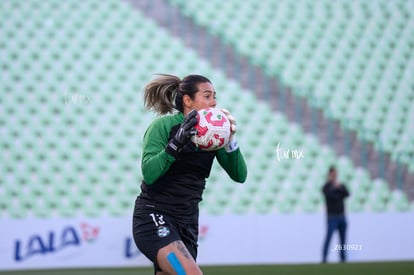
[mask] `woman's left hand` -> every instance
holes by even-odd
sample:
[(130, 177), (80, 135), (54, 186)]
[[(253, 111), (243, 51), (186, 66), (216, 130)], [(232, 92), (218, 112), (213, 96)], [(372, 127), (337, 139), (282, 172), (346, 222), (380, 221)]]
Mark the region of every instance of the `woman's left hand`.
[(221, 109), (221, 110), (227, 117), (228, 118), (231, 125), (231, 133), (229, 141), (224, 148), (225, 148), (226, 152), (230, 153), (235, 151), (238, 149), (238, 145), (236, 139), (234, 135), (236, 132), (237, 131), (236, 120), (232, 114), (226, 109)]
[(228, 118), (231, 125), (231, 137), (235, 134), (237, 130), (237, 126), (235, 125), (237, 125), (236, 120), (232, 114), (228, 110), (223, 108), (223, 109), (220, 110), (228, 117), (226, 118)]

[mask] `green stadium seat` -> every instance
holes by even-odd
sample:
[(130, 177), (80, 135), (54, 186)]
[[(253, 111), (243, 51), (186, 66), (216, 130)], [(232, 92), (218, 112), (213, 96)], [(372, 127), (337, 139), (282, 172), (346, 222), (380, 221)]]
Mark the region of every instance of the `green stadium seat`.
[[(220, 9), (215, 21), (203, 20), (198, 23), (223, 39), (241, 54), (250, 58), (252, 63), (260, 66), (269, 74), (275, 77), (283, 76), (282, 80), (288, 83), (299, 96), (307, 96), (314, 107), (319, 108), (331, 107), (328, 115), (333, 119), (338, 120), (348, 129), (357, 131), (362, 139), (377, 143), (376, 136), (381, 135), (387, 152), (393, 152), (396, 145), (394, 136), (388, 134), (390, 129), (382, 127), (384, 121), (381, 115), (375, 116), (378, 112), (368, 107), (373, 98), (383, 97), (387, 102), (383, 111), (389, 113), (389, 102), (398, 101), (392, 94), (403, 95), (411, 94), (412, 88), (404, 89), (398, 86), (407, 86), (408, 78), (399, 80), (413, 65), (409, 53), (412, 45), (411, 26), (405, 18), (411, 18), (409, 5), (410, 1), (400, 3), (396, 5), (374, 1), (368, 4), (364, 2), (330, 2), (324, 3), (308, 2), (292, 3), (288, 1), (283, 3), (264, 2), (256, 6), (254, 2), (236, 6), (241, 17), (229, 16), (228, 12)], [(205, 10), (197, 8), (203, 5), (202, 1), (192, 1), (191, 5), (184, 1), (170, 1), (180, 7), (190, 17), (196, 20), (206, 14)], [(403, 105), (412, 105), (413, 98), (404, 101)], [(346, 10), (353, 10), (353, 17), (349, 19)], [(389, 12), (395, 15), (390, 18), (382, 15)], [(401, 112), (407, 118), (407, 109), (403, 107)], [(410, 163), (410, 159), (403, 159), (404, 163)], [(250, 28), (246, 28), (246, 22), (250, 22)], [(229, 0), (229, 6), (236, 5)], [(241, 40), (240, 29), (244, 31)]]
[(387, 208), (386, 202), (383, 200), (376, 194), (372, 192), (371, 192), (367, 199), (367, 202), (369, 206), (369, 208), (368, 210), (375, 212), (384, 212)]
[(386, 201), (388, 200), (390, 195), (391, 195), (391, 192), (388, 185), (384, 180), (380, 179), (375, 179), (372, 183), (373, 185), (371, 189), (371, 193), (373, 193), (380, 199)]
[[(325, 181), (327, 166), (337, 163), (345, 180), (357, 194), (353, 209), (358, 212), (370, 207), (370, 196), (378, 196), (395, 208), (404, 209), (408, 207), (384, 189), (371, 187), (373, 182), (363, 168), (355, 168), (346, 157), (337, 157), (329, 147), (318, 144), (314, 136), (305, 134), (297, 125), (290, 123), (283, 114), (271, 111), (267, 102), (258, 101), (252, 91), (244, 90), (237, 81), (230, 79), (178, 39), (173, 37), (149, 18), (126, 3), (114, 0), (106, 1), (71, 2), (31, 0), (24, 5), (14, 1), (0, 1), (0, 26), (6, 38), (0, 41), (0, 67), (3, 77), (1, 83), (0, 131), (5, 134), (1, 144), (2, 157), (12, 160), (1, 167), (3, 176), (0, 183), (0, 216), (14, 219), (27, 218), (124, 216), (130, 212), (141, 181), (140, 160), (143, 133), (155, 114), (147, 112), (142, 105), (142, 89), (155, 72), (172, 72), (181, 75), (197, 72), (208, 75), (215, 85), (220, 105), (229, 109), (236, 116), (239, 126), (237, 137), (249, 166), (249, 176), (245, 185), (237, 185), (217, 166), (213, 167), (201, 207), (202, 213), (217, 215), (223, 214), (316, 212), (322, 210), (321, 184)], [(312, 104), (320, 109), (331, 105), (333, 119), (340, 119), (339, 114), (346, 111), (343, 118), (352, 121), (349, 127), (361, 131), (358, 123), (364, 123), (367, 129), (382, 137), (385, 152), (412, 145), (409, 113), (414, 97), (400, 91), (413, 89), (410, 71), (414, 62), (410, 62), (409, 29), (402, 19), (390, 20), (389, 26), (378, 20), (377, 34), (390, 29), (369, 59), (374, 34), (364, 39), (365, 20), (362, 14), (350, 22), (352, 28), (344, 25), (345, 15), (339, 8), (336, 21), (332, 21), (332, 12), (338, 7), (356, 6), (357, 11), (362, 4), (324, 1), (320, 6), (308, 1), (301, 3), (268, 1), (264, 3), (216, 0), (212, 2), (170, 0), (199, 24), (206, 27), (272, 76), (280, 78), (294, 88), (294, 93), (313, 99)], [(276, 150), (278, 142), (282, 147), (304, 149), (305, 159), (277, 161)], [(82, 93), (91, 97), (92, 103), (87, 105), (64, 101), (64, 94)], [(378, 116), (364, 116), (375, 102)], [(307, 21), (308, 8), (314, 8), (316, 20)], [(413, 164), (413, 155), (407, 154), (400, 160)], [(377, 211), (385, 211), (389, 207), (378, 204), (374, 201)], [(390, 39), (400, 39), (393, 48), (388, 45)], [(402, 33), (399, 38), (393, 35), (393, 31)], [(365, 4), (368, 11), (373, 4)], [(382, 88), (380, 95), (375, 85)], [(399, 6), (406, 10), (407, 3)], [(354, 50), (350, 45), (362, 47)]]
[(353, 177), (354, 173), (354, 168), (352, 163), (350, 159), (343, 156), (342, 156), (338, 158), (337, 166), (339, 174), (339, 179), (340, 181), (347, 182)]
[(410, 204), (410, 202), (406, 194), (400, 190), (393, 190), (390, 196), (389, 203), (389, 208), (400, 212), (404, 212), (412, 210), (412, 208)]

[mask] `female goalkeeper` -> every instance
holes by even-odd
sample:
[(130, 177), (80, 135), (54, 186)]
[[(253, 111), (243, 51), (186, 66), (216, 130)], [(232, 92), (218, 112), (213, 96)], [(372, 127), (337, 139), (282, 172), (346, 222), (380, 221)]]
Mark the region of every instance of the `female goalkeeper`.
[(236, 129), (236, 122), (228, 111), (223, 110), (231, 122), (232, 136), (229, 143), (222, 149), (211, 152), (199, 150), (190, 140), (192, 135), (197, 134), (195, 129), (197, 110), (216, 106), (215, 91), (211, 81), (202, 75), (188, 75), (184, 79), (171, 75), (161, 75), (146, 85), (144, 93), (144, 101), (147, 109), (156, 111), (161, 116), (154, 120), (145, 133), (144, 138), (142, 160), (142, 169), (143, 181), (141, 185), (141, 193), (136, 199), (133, 217), (133, 234), (135, 242), (140, 251), (154, 263), (154, 274), (180, 274), (193, 275), (202, 273), (196, 262), (198, 242), (198, 225), (199, 211), (198, 204), (202, 199), (202, 195), (205, 185), (205, 179), (209, 177), (214, 157), (233, 180), (241, 183), (245, 181), (247, 174), (246, 164), (234, 136)]

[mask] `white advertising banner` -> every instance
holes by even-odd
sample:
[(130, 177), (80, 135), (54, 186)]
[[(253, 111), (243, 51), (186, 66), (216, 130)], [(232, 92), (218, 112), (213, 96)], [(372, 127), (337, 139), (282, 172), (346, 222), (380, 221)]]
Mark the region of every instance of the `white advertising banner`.
[[(148, 266), (152, 264), (137, 250), (131, 235), (131, 218), (88, 218), (68, 219), (0, 220), (0, 270), (54, 268)], [(200, 223), (199, 255), (198, 262), (203, 265), (299, 263), (317, 263), (321, 261), (321, 252), (325, 231), (325, 217), (321, 214), (298, 214), (282, 215), (282, 214), (261, 216), (236, 216), (232, 215), (214, 216), (201, 216)], [(391, 213), (375, 214), (364, 213), (348, 215), (347, 253), (350, 261), (414, 260), (414, 253), (412, 249), (414, 242), (414, 213)], [(330, 243), (329, 261), (338, 261), (338, 239), (336, 234)]]
[[(294, 214), (282, 215), (250, 216), (232, 216), (204, 217), (200, 220), (208, 229), (205, 239), (200, 242), (199, 253), (199, 262), (205, 264), (267, 264), (290, 263), (320, 263), (322, 259), (322, 248), (326, 231), (326, 219), (324, 214)], [(349, 261), (385, 261), (414, 260), (414, 252), (412, 248), (414, 244), (414, 212), (409, 213), (364, 213), (348, 215), (347, 220), (348, 227), (346, 244), (344, 248), (340, 246), (338, 232), (334, 234), (330, 243), (328, 259), (331, 263), (339, 261), (339, 249), (345, 249)]]
[(131, 235), (131, 223), (129, 218), (98, 218), (96, 219), (56, 219), (34, 220), (22, 220), (0, 221), (0, 228), (1, 233), (0, 242), (0, 269), (22, 269), (45, 268), (90, 267), (129, 266), (149, 265), (150, 263), (136, 248)]

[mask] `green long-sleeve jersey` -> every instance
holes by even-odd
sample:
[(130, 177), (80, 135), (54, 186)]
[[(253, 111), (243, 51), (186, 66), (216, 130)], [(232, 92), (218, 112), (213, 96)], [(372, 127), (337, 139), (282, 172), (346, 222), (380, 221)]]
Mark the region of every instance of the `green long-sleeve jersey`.
[(149, 127), (144, 136), (142, 160), (141, 166), (143, 178), (141, 186), (141, 193), (138, 198), (142, 208), (155, 209), (166, 213), (184, 222), (189, 222), (198, 219), (198, 205), (201, 200), (206, 180), (209, 176), (214, 159), (217, 158), (218, 162), (233, 180), (241, 183), (245, 181), (247, 176), (247, 168), (242, 154), (239, 148), (232, 152), (228, 153), (224, 148), (216, 151), (210, 152), (200, 150), (190, 141), (176, 158), (166, 152), (165, 148), (168, 142), (176, 133), (180, 125), (184, 120), (184, 116), (181, 112), (176, 114), (164, 116), (157, 118)]

